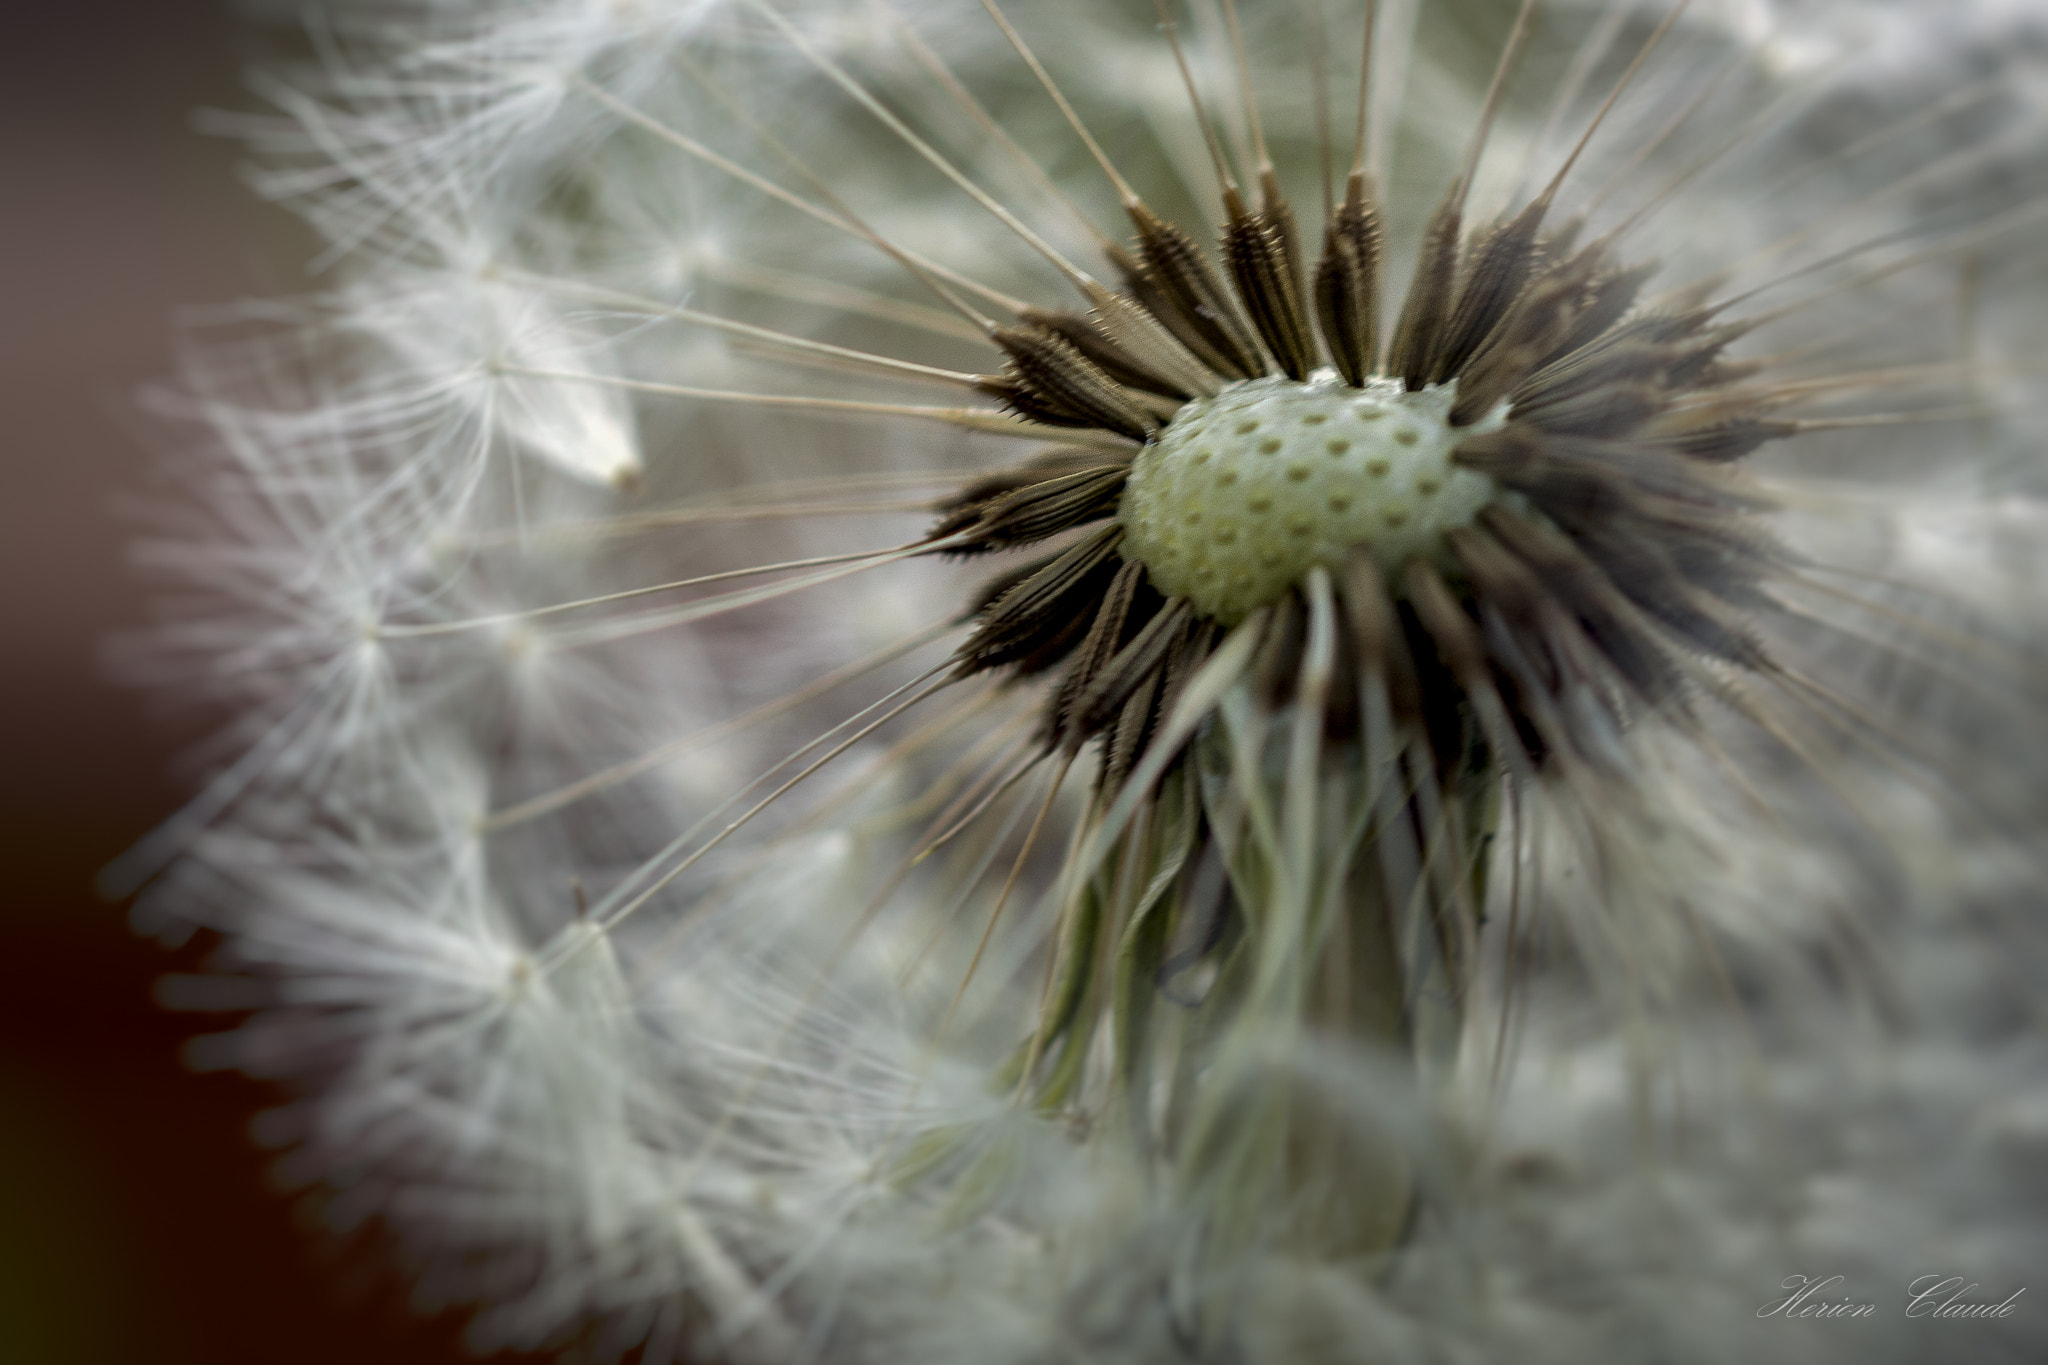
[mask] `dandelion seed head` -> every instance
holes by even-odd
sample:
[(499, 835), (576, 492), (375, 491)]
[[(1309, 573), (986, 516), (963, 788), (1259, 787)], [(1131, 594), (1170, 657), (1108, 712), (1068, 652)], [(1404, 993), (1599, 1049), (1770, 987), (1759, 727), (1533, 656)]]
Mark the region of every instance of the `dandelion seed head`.
[[(190, 465), (206, 510), (149, 553), (197, 590), (160, 639), (155, 672), (240, 707), (200, 800), (129, 861), (131, 878), (171, 865), (144, 913), (225, 930), (224, 964), (269, 1003), (198, 1055), (300, 1087), (265, 1130), (342, 1225), (381, 1219), (411, 1258), (422, 1304), (471, 1306), (474, 1342), (661, 1359), (1106, 1362), (1783, 1359), (1756, 1307), (1792, 1268), (1885, 1287), (1922, 1252), (1978, 1275), (2039, 1262), (2036, 968), (2040, 758), (2039, 577), (2039, 113), (2023, 15), (1834, 5), (1372, 6), (1341, 5), (953, 4), (543, 0), (340, 26), (319, 69), (267, 84), (285, 118), (247, 123), (264, 191), (303, 210), (327, 243), (318, 295), (223, 318), (163, 411), (199, 431)], [(1843, 1326), (1842, 1359), (1912, 1358), (1912, 1342)]]

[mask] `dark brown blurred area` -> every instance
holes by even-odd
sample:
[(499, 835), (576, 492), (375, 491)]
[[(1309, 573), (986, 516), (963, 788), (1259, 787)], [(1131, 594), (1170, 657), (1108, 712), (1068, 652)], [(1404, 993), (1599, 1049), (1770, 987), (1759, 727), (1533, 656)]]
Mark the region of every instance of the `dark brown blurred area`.
[(252, 43), (225, 0), (76, 0), (9, 7), (0, 48), (0, 409), (5, 418), (5, 496), (0, 501), (0, 612), (6, 644), (0, 691), (0, 841), (5, 952), (0, 952), (0, 1359), (15, 1365), (438, 1361), (462, 1359), (458, 1321), (414, 1322), (395, 1277), (364, 1272), (370, 1259), (301, 1228), (290, 1198), (272, 1188), (247, 1125), (276, 1096), (238, 1077), (191, 1075), (178, 1061), (182, 1040), (232, 1021), (165, 1013), (152, 1003), (152, 982), (166, 971), (195, 969), (205, 945), (170, 954), (128, 932), (125, 908), (100, 903), (89, 887), (94, 871), (176, 807), (183, 793), (169, 775), (178, 737), (147, 700), (108, 681), (107, 638), (144, 621), (147, 586), (125, 565), (119, 500), (141, 495), (149, 454), (134, 397), (139, 384), (169, 372), (173, 310), (289, 288), (305, 242), (284, 214), (255, 202), (236, 178), (237, 148), (191, 131), (196, 108), (252, 106), (239, 75)]

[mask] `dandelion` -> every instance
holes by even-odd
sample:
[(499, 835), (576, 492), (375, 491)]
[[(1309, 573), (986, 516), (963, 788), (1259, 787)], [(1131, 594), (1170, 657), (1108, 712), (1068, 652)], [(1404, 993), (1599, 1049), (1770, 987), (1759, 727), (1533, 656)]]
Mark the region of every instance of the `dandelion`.
[[(236, 312), (163, 406), (195, 427), (206, 521), (155, 551), (213, 604), (172, 620), (151, 655), (240, 710), (203, 794), (111, 876), (152, 877), (145, 922), (225, 930), (224, 967), (267, 1003), (195, 1057), (289, 1080), (301, 1096), (265, 1122), (338, 1227), (381, 1218), (416, 1264), (421, 1306), (474, 1305), (474, 1341), (651, 1360), (1199, 1361), (1954, 1357), (1954, 1341), (1843, 1310), (1821, 1344), (1765, 1311), (1804, 1275), (1883, 1305), (1931, 1269), (2007, 1294), (2040, 1259), (2043, 1049), (2031, 996), (2041, 800), (2037, 464), (2043, 199), (2040, 23), (1997, 7), (1666, 5), (1036, 5), (669, 0), (418, 13), (324, 30), (321, 69), (267, 89), (288, 118), (245, 122), (266, 191), (299, 207), (329, 243), (321, 296)], [(2039, 1331), (2000, 1319), (1967, 1349), (2022, 1359)], [(213, 977), (170, 987), (196, 1004), (227, 998)]]

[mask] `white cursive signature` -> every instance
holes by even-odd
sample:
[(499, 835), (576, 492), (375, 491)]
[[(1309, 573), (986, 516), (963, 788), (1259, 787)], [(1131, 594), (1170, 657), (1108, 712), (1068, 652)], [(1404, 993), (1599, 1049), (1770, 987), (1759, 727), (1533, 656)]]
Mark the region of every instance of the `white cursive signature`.
[[(1950, 1319), (1988, 1318), (2006, 1318), (2015, 1311), (2014, 1301), (2025, 1291), (2017, 1288), (2005, 1301), (1996, 1304), (1962, 1301), (1962, 1296), (1980, 1288), (1975, 1284), (1965, 1284), (1961, 1276), (1942, 1277), (1936, 1273), (1915, 1279), (1907, 1288), (1911, 1296), (1905, 1316)], [(1946, 1298), (1936, 1297), (1946, 1293)]]
[(1781, 1287), (1794, 1292), (1784, 1299), (1767, 1304), (1757, 1310), (1756, 1317), (1783, 1316), (1789, 1318), (1868, 1317), (1876, 1312), (1875, 1303), (1854, 1303), (1846, 1300), (1836, 1301), (1815, 1298), (1821, 1291), (1834, 1289), (1843, 1283), (1845, 1277), (1838, 1275), (1819, 1280), (1796, 1274), (1785, 1279)]

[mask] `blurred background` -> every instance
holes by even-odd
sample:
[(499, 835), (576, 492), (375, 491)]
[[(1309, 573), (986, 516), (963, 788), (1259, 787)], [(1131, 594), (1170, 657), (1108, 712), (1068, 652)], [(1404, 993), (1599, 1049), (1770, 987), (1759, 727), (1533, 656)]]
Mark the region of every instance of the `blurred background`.
[(125, 908), (99, 902), (89, 885), (96, 869), (178, 806), (184, 789), (173, 775), (173, 756), (203, 718), (172, 714), (109, 680), (107, 639), (146, 620), (146, 585), (126, 566), (120, 504), (142, 496), (152, 437), (134, 398), (140, 385), (169, 373), (177, 309), (296, 289), (306, 241), (288, 217), (253, 200), (236, 177), (237, 148), (192, 131), (196, 109), (253, 107), (240, 73), (258, 48), (226, 0), (72, 0), (10, 7), (0, 58), (0, 404), (6, 424), (0, 522), (0, 856), (0, 1360), (16, 1365), (436, 1362), (463, 1358), (457, 1320), (415, 1321), (372, 1244), (342, 1245), (310, 1228), (247, 1135), (250, 1118), (277, 1097), (240, 1077), (190, 1074), (178, 1060), (183, 1039), (233, 1021), (163, 1012), (152, 1001), (155, 978), (198, 967), (206, 944), (170, 953), (129, 933)]

